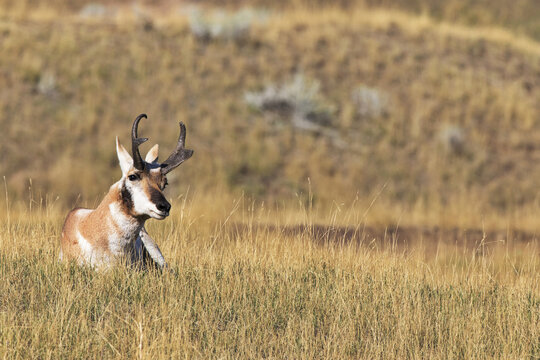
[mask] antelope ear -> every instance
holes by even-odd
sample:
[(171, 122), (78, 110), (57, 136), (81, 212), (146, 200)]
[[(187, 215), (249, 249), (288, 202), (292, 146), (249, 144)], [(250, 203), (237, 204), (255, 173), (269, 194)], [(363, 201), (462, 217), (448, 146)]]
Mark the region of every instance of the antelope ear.
[(150, 149), (146, 155), (145, 160), (145, 162), (150, 163), (158, 162), (157, 161), (158, 159), (159, 145), (157, 144)]
[(116, 137), (116, 149), (119, 162), (122, 172), (123, 176), (126, 176), (130, 169), (132, 168), (133, 164), (133, 160), (129, 153), (127, 151), (119, 142), (118, 137)]

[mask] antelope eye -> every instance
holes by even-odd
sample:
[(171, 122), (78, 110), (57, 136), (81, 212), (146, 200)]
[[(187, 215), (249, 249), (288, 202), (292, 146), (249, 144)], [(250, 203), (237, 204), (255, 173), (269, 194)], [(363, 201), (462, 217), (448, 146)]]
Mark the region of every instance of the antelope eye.
[(139, 180), (139, 176), (136, 174), (132, 174), (128, 176), (128, 178), (130, 181), (134, 181)]
[(168, 180), (166, 179), (165, 179), (163, 187), (164, 190), (165, 188), (168, 184)]

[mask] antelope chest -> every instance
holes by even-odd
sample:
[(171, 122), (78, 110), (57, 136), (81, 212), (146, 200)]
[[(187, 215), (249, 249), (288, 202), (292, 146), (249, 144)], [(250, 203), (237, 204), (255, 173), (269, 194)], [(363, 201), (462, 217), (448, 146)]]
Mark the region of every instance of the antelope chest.
[(130, 255), (133, 251), (137, 237), (130, 236), (126, 236), (121, 234), (112, 234), (107, 238), (108, 246), (108, 251), (112, 257), (117, 257)]
[(108, 222), (109, 233), (107, 235), (108, 251), (114, 256), (123, 256), (131, 254), (143, 225), (135, 219), (123, 213), (118, 203), (113, 203), (109, 205), (110, 214), (111, 216), (107, 218)]
[(98, 267), (110, 265), (118, 260), (123, 259), (131, 260), (136, 249), (140, 231), (144, 225), (136, 219), (122, 212), (120, 205), (117, 203), (110, 203), (106, 211), (101, 211), (79, 210), (75, 215), (78, 221), (78, 226), (74, 226), (72, 233), (78, 246), (78, 257), (80, 262), (89, 264)]

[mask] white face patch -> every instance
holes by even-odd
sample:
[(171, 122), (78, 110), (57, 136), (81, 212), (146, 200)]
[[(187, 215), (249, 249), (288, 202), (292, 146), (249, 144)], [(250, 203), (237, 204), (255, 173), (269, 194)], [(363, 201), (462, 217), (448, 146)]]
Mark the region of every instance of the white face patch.
[(127, 179), (125, 183), (126, 188), (130, 193), (133, 206), (132, 210), (135, 215), (147, 215), (151, 217), (155, 217), (155, 214), (159, 212), (155, 204), (151, 200), (148, 193), (142, 189), (142, 181), (133, 182)]
[(150, 194), (143, 189), (143, 181), (139, 180), (131, 181), (129, 178), (124, 180), (126, 190), (128, 191), (131, 197), (132, 207), (132, 212), (137, 216), (142, 215), (146, 215), (159, 220), (164, 219), (168, 214), (164, 216), (161, 211), (159, 211), (155, 203), (150, 199)]

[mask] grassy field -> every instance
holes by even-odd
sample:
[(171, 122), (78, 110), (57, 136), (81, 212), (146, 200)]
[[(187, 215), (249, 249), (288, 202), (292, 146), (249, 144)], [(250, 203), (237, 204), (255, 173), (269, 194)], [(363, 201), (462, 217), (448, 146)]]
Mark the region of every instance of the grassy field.
[[(538, 242), (534, 235), (520, 240), (479, 237), (471, 244), (459, 244), (444, 238), (424, 238), (425, 245), (396, 245), (400, 235), (363, 235), (362, 223), (357, 228), (358, 234), (354, 243), (339, 235), (316, 238), (310, 209), (291, 209), (290, 219), (281, 209), (269, 209), (256, 202), (239, 199), (209, 211), (212, 199), (200, 195), (173, 204), (174, 218), (151, 224), (149, 231), (157, 240), (175, 273), (143, 273), (120, 267), (101, 272), (57, 262), (58, 240), (62, 215), (54, 206), (39, 210), (11, 210), (9, 220), (4, 214), (0, 221), (0, 356), (7, 358), (146, 358), (293, 358), (298, 359), (341, 358), (480, 358), (531, 359), (540, 357), (540, 295)], [(351, 209), (340, 213), (351, 220), (362, 215)], [(289, 223), (302, 224), (303, 228), (296, 231), (284, 230)], [(330, 223), (328, 229), (338, 229), (339, 225)]]
[[(0, 156), (5, 196), (0, 196), (0, 358), (43, 359), (72, 358), (250, 358), (303, 359), (476, 358), (539, 359), (540, 351), (540, 52), (537, 1), (475, 0), (339, 1), (329, 8), (318, 1), (275, 2), (270, 9), (257, 1), (197, 2), (197, 9), (185, 2), (116, 1), (104, 6), (86, 1), (0, 1)], [(163, 155), (174, 147), (179, 121), (187, 123), (187, 144), (196, 154), (170, 177), (166, 193), (173, 205), (171, 217), (162, 222), (150, 221), (149, 230), (174, 270), (170, 273), (140, 272), (120, 267), (101, 272), (58, 262), (59, 240), (64, 215), (74, 206), (94, 207), (120, 173), (114, 147), (115, 135), (127, 146), (131, 121), (142, 111), (150, 116), (141, 123), (140, 134), (151, 139), (142, 152), (158, 141)]]

